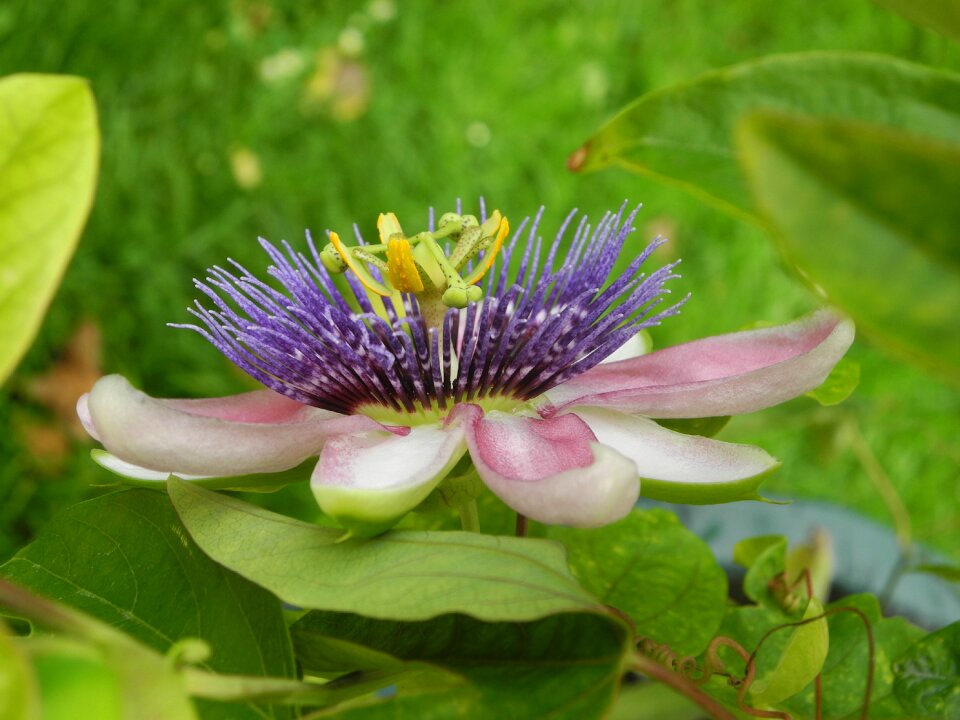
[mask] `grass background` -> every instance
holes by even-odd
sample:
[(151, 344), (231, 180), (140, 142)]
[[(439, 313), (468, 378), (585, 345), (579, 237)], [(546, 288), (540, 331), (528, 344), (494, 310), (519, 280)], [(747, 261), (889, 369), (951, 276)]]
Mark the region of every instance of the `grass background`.
[[(0, 561), (29, 539), (57, 509), (89, 495), (111, 479), (87, 458), (89, 443), (76, 437), (48, 452), (37, 439), (36, 428), (63, 433), (63, 421), (31, 395), (32, 382), (62, 361), (71, 336), (81, 323), (92, 320), (102, 331), (102, 371), (122, 373), (153, 395), (208, 396), (244, 390), (250, 382), (199, 337), (164, 326), (188, 318), (184, 310), (194, 296), (191, 278), (230, 256), (254, 269), (267, 265), (254, 238), (302, 240), (304, 228), (348, 230), (353, 221), (370, 233), (378, 212), (391, 210), (414, 225), (432, 204), (440, 210), (481, 195), (515, 221), (544, 204), (548, 209), (543, 233), (548, 236), (571, 206), (595, 215), (628, 199), (643, 202), (642, 230), (647, 239), (662, 231), (673, 239), (662, 258), (683, 257), (683, 277), (673, 289), (694, 294), (681, 315), (653, 332), (661, 346), (764, 321), (786, 322), (817, 303), (783, 268), (764, 232), (721, 214), (679, 190), (615, 170), (580, 177), (564, 170), (565, 157), (617, 110), (646, 91), (691, 78), (702, 71), (776, 52), (839, 48), (878, 52), (960, 70), (960, 48), (867, 2), (656, 0), (497, 3), (375, 2), (132, 2), (9, 0), (0, 6), (0, 74), (19, 72), (69, 73), (89, 78), (97, 99), (104, 142), (98, 197), (83, 240), (34, 347), (0, 394)], [(834, 500), (889, 524), (892, 518), (851, 438), (862, 436), (909, 511), (915, 537), (960, 559), (960, 445), (956, 440), (960, 393), (857, 342), (850, 355), (862, 364), (863, 382), (851, 400), (838, 408), (821, 408), (806, 398), (732, 422), (721, 437), (760, 444), (785, 462), (766, 492)]]

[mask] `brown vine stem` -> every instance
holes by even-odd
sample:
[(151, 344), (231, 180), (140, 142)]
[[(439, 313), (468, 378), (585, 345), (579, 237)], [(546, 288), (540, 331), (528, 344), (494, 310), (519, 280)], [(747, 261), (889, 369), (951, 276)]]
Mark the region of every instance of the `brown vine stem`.
[(632, 659), (631, 669), (636, 672), (667, 685), (695, 702), (707, 712), (716, 720), (736, 720), (735, 716), (688, 679), (672, 671), (649, 658), (639, 654), (635, 654)]
[(527, 518), (524, 514), (517, 513), (516, 520), (516, 526), (515, 535), (518, 537), (525, 537), (527, 534), (527, 527), (528, 523)]

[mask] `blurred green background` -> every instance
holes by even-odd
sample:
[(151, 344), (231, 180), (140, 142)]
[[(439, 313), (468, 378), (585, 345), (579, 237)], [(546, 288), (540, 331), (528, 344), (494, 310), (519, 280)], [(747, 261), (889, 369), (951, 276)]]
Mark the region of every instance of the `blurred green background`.
[[(659, 259), (684, 258), (674, 293), (693, 293), (682, 314), (652, 333), (658, 347), (759, 322), (786, 322), (817, 303), (783, 268), (765, 232), (722, 214), (680, 191), (620, 170), (578, 176), (565, 171), (565, 158), (618, 109), (645, 92), (690, 78), (705, 70), (776, 52), (837, 48), (881, 52), (940, 67), (960, 69), (959, 46), (916, 27), (868, 2), (657, 0), (492, 3), (370, 2), (120, 2), (9, 0), (0, 5), (0, 75), (29, 71), (89, 77), (98, 102), (103, 136), (103, 156), (97, 200), (83, 239), (34, 347), (0, 396), (0, 561), (29, 539), (56, 509), (97, 492), (96, 485), (113, 481), (86, 456), (90, 446), (71, 419), (73, 403), (101, 372), (121, 372), (152, 395), (209, 396), (246, 389), (251, 383), (197, 335), (164, 327), (188, 318), (185, 309), (195, 294), (190, 280), (230, 256), (254, 270), (267, 265), (255, 238), (301, 242), (304, 228), (373, 231), (377, 213), (393, 209), (410, 226), (424, 221), (428, 205), (444, 211), (461, 196), (468, 205), (481, 195), (516, 222), (546, 204), (544, 235), (549, 237), (572, 206), (596, 216), (628, 199), (645, 204), (639, 223), (646, 240), (661, 232), (672, 240)], [(780, 496), (828, 498), (892, 525), (890, 504), (876, 488), (888, 479), (910, 516), (914, 537), (960, 558), (960, 444), (956, 439), (960, 393), (859, 343), (850, 355), (862, 364), (862, 385), (845, 405), (825, 409), (806, 399), (731, 422), (721, 438), (760, 444), (785, 462), (765, 491)]]

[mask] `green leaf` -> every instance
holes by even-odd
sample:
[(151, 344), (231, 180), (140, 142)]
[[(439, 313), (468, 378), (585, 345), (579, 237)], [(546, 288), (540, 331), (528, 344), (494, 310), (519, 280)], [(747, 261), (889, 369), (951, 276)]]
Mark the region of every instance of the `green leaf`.
[(960, 620), (924, 638), (911, 647), (894, 667), (894, 691), (899, 701), (907, 711), (927, 717), (948, 719), (960, 717)]
[[(825, 718), (859, 718), (866, 688), (867, 664), (869, 647), (866, 629), (859, 616), (848, 610), (830, 615), (828, 619), (830, 646), (822, 671), (822, 686)], [(875, 648), (875, 663), (871, 701), (870, 719), (903, 718), (905, 714), (892, 695), (892, 662), (922, 635), (923, 631), (902, 618), (884, 618), (876, 597), (864, 594), (845, 597), (827, 606), (831, 612), (841, 608), (853, 608), (863, 613), (871, 624)], [(813, 688), (784, 702), (783, 708), (798, 718), (813, 717), (815, 708)]]
[(0, 620), (0, 717), (4, 720), (33, 720), (41, 718), (37, 681), (33, 671), (25, 655), (9, 635), (5, 624)]
[(22, 74), (0, 79), (0, 383), (7, 377), (32, 341), (72, 254), (93, 201), (100, 143), (94, 99), (86, 81), (75, 77)]
[(184, 683), (174, 663), (116, 628), (67, 606), (37, 595), (6, 580), (0, 579), (0, 604), (47, 631), (57, 631), (55, 635), (37, 631), (27, 638), (18, 638), (18, 646), (29, 656), (38, 677), (44, 718), (76, 718), (78, 707), (83, 707), (85, 716), (114, 720), (133, 720), (137, 718), (162, 718), (166, 720), (196, 720), (196, 715)]
[(623, 687), (608, 720), (703, 720), (704, 712), (701, 707), (675, 690), (660, 683), (649, 682), (630, 685)]
[[(781, 536), (761, 536), (741, 541), (735, 545), (733, 555), (734, 561), (748, 569), (743, 582), (744, 594), (759, 605), (783, 612), (782, 603), (771, 590), (770, 582), (785, 572), (787, 555), (787, 539)], [(797, 578), (789, 578), (788, 581), (793, 582)]]
[(827, 121), (777, 113), (760, 113), (751, 116), (739, 127), (738, 138), (745, 169), (758, 204), (769, 221), (786, 259), (810, 282), (855, 319), (860, 330), (889, 349), (960, 382), (960, 333), (956, 332), (960, 308), (960, 246), (955, 235), (960, 218), (960, 145), (949, 144), (858, 122)]
[(391, 622), (342, 613), (310, 612), (291, 627), (298, 657), (307, 672), (331, 670), (331, 647), (345, 649), (344, 659), (332, 661), (343, 669), (365, 669), (372, 658), (373, 665), (407, 663), (434, 665), (461, 676), (466, 682), (456, 685), (416, 688), (409, 692), (399, 689), (396, 698), (372, 698), (354, 708), (330, 714), (334, 717), (354, 718), (390, 716), (404, 718), (512, 717), (594, 718), (603, 716), (614, 700), (630, 638), (625, 626), (608, 614), (584, 613), (561, 614), (529, 623), (487, 623), (462, 615), (446, 615), (427, 622)]
[(821, 385), (806, 393), (806, 396), (816, 400), (821, 406), (831, 406), (839, 404), (848, 398), (860, 383), (860, 363), (843, 357), (833, 368), (827, 378)]
[[(867, 120), (945, 140), (960, 137), (960, 76), (878, 55), (838, 52), (814, 52), (773, 56), (710, 72), (689, 82), (655, 91), (639, 98), (595, 134), (569, 161), (573, 169), (594, 170), (614, 164), (679, 185), (712, 201), (737, 216), (754, 218), (754, 202), (738, 165), (733, 129), (744, 114), (764, 107), (821, 116)], [(823, 231), (818, 235), (826, 240), (830, 235)]]
[(901, 15), (911, 21), (956, 40), (960, 40), (960, 5), (954, 0), (873, 0), (878, 4)]
[[(906, 714), (892, 695), (893, 675), (892, 662), (923, 635), (923, 631), (901, 618), (883, 618), (877, 598), (870, 595), (854, 595), (828, 605), (829, 648), (821, 670), (823, 697), (823, 718), (859, 719), (866, 688), (869, 646), (867, 631), (859, 616), (850, 610), (859, 610), (870, 621), (874, 640), (875, 660), (869, 718), (873, 720), (903, 720)], [(753, 651), (768, 632), (793, 620), (776, 609), (757, 606), (730, 608), (719, 633), (737, 641), (748, 652)], [(792, 636), (790, 629), (785, 628), (772, 634), (764, 643), (756, 658), (756, 676), (762, 679), (775, 669)], [(798, 718), (815, 718), (815, 690), (809, 683), (802, 691), (779, 703), (777, 709)], [(714, 677), (703, 688), (731, 709), (736, 709), (736, 693), (729, 685), (725, 677)], [(742, 677), (745, 665), (741, 658), (724, 650), (720, 653), (730, 673)]]
[(39, 643), (27, 641), (22, 642), (25, 650), (33, 646), (34, 651), (30, 653), (42, 693), (43, 720), (71, 720), (77, 717), (77, 708), (82, 708), (88, 717), (104, 720), (121, 720), (123, 713), (121, 681), (115, 668), (110, 667), (103, 658), (73, 641), (58, 639)]
[[(190, 540), (164, 494), (143, 490), (125, 490), (75, 505), (48, 524), (38, 538), (0, 568), (1, 575), (37, 593), (55, 599), (115, 627), (163, 654), (182, 638), (193, 637), (205, 640), (213, 651), (209, 661), (200, 666), (225, 673), (294, 677), (290, 640), (277, 599), (209, 560)], [(263, 717), (266, 708), (202, 703), (204, 718)], [(270, 717), (290, 717), (286, 708), (276, 708)]]
[(162, 657), (133, 642), (104, 647), (95, 652), (94, 648), (57, 637), (37, 639), (30, 638), (23, 642), (23, 647), (30, 650), (41, 686), (44, 720), (72, 720), (77, 717), (77, 707), (83, 708), (84, 716), (101, 720), (135, 720), (139, 718), (154, 718), (166, 720), (196, 720), (197, 714), (180, 677)]
[(304, 523), (172, 478), (167, 488), (182, 521), (198, 545), (213, 559), (276, 594), (284, 601), (305, 608), (352, 612), (380, 619), (419, 620), (458, 611), (485, 620), (530, 620), (561, 612), (598, 610), (598, 602), (579, 586), (567, 568), (563, 548), (557, 543), (526, 538), (494, 537), (475, 533), (396, 531), (371, 539), (342, 540), (342, 531)]
[[(754, 703), (761, 708), (773, 708), (784, 700), (797, 694), (813, 681), (823, 666), (829, 647), (829, 633), (827, 620), (822, 618), (794, 628), (785, 647), (781, 650), (776, 664), (772, 670), (758, 677), (751, 686), (749, 692)], [(814, 598), (809, 601), (802, 619), (804, 622), (823, 615), (823, 605)]]
[(614, 524), (591, 530), (551, 527), (547, 535), (566, 544), (571, 569), (583, 586), (603, 602), (627, 614), (635, 624), (636, 634), (668, 645), (679, 655), (694, 655), (702, 652), (719, 627), (726, 610), (727, 587), (726, 576), (707, 545), (681, 525), (673, 513), (658, 509), (646, 511), (635, 510), (626, 518)]

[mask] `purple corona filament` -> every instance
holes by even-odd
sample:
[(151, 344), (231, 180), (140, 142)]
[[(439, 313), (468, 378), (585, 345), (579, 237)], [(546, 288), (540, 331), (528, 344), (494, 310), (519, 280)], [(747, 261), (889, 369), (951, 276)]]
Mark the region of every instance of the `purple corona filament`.
[(299, 402), (343, 414), (380, 407), (402, 413), (449, 410), (455, 403), (502, 399), (519, 403), (532, 399), (599, 364), (643, 328), (659, 324), (663, 318), (677, 313), (682, 302), (664, 308), (665, 282), (676, 277), (674, 262), (647, 275), (639, 269), (663, 240), (654, 240), (620, 273), (611, 277), (616, 260), (631, 232), (638, 208), (626, 215), (626, 203), (615, 213), (607, 213), (594, 228), (581, 216), (565, 253), (564, 240), (578, 213), (570, 212), (553, 241), (544, 249), (538, 230), (543, 211), (522, 222), (481, 284), (484, 299), (446, 310), (437, 326), (429, 325), (416, 294), (406, 293), (371, 300), (367, 290), (351, 272), (345, 273), (353, 306), (334, 283), (308, 231), (308, 253), (297, 252), (285, 241), (278, 247), (263, 239), (259, 241), (273, 263), (267, 271), (283, 290), (266, 283), (231, 259), (232, 270), (213, 266), (205, 281), (194, 282), (214, 305), (209, 309), (198, 301), (190, 311), (202, 325), (174, 325), (199, 332), (237, 366), (268, 387)]

